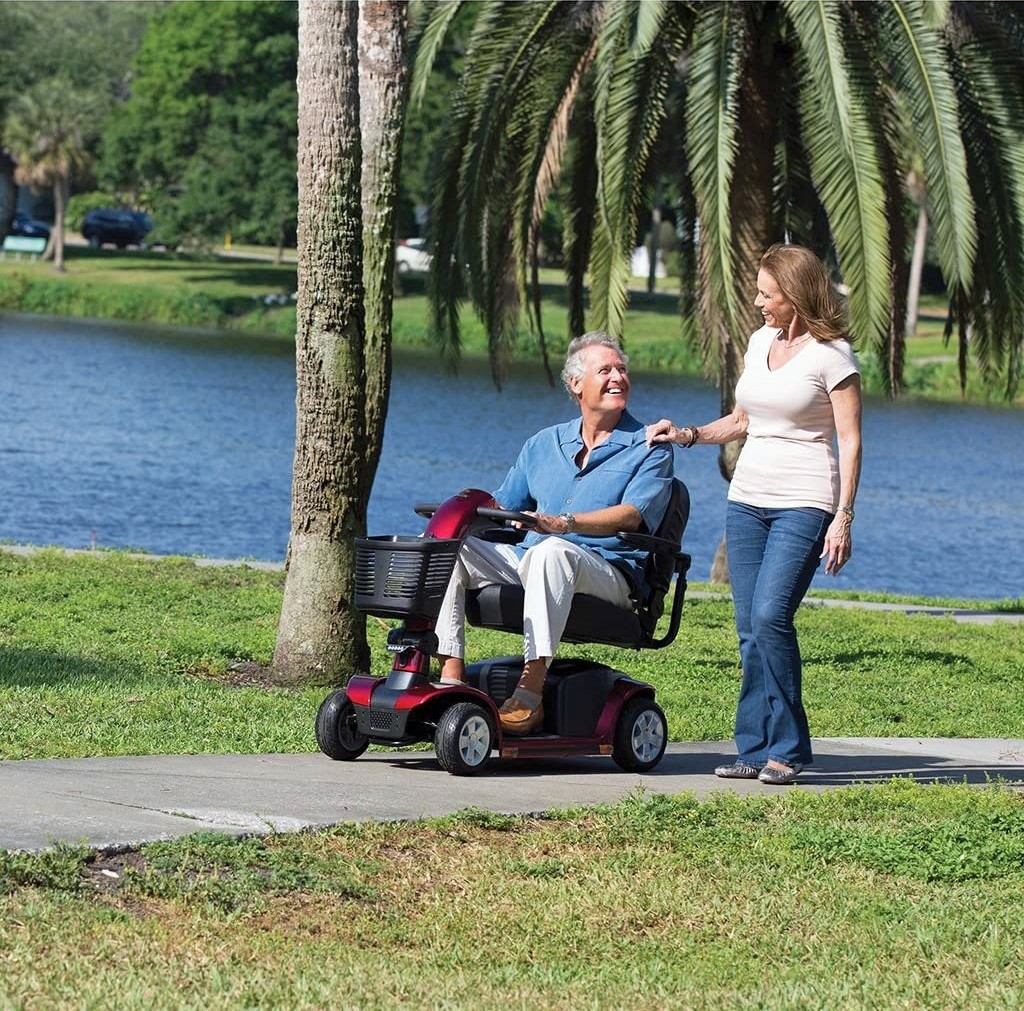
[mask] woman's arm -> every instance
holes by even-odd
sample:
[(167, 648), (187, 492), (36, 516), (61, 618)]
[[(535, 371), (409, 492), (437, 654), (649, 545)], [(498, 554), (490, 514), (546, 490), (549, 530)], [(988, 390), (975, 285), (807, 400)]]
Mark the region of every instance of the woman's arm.
[(837, 574), (852, 554), (851, 524), (853, 508), (860, 477), (862, 452), (861, 433), (862, 401), (860, 376), (852, 375), (838, 384), (829, 394), (836, 424), (839, 458), (840, 484), (839, 509), (826, 534), (822, 556), (826, 558), (825, 573)]
[(659, 443), (674, 443), (688, 448), (699, 443), (713, 445), (719, 445), (738, 440), (746, 434), (749, 421), (748, 414), (736, 406), (732, 413), (702, 426), (688, 426), (676, 427), (669, 419), (663, 419), (646, 427), (646, 436), (648, 445)]

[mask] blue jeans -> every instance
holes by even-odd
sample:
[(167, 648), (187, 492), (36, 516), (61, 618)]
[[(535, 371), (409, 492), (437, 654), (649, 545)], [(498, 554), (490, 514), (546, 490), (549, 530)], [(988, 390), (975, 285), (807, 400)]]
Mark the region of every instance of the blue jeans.
[(726, 543), (743, 675), (734, 731), (740, 761), (761, 767), (770, 759), (789, 766), (812, 762), (810, 734), (801, 698), (801, 659), (793, 619), (814, 575), (832, 514), (816, 508), (760, 508), (730, 501), (727, 508)]

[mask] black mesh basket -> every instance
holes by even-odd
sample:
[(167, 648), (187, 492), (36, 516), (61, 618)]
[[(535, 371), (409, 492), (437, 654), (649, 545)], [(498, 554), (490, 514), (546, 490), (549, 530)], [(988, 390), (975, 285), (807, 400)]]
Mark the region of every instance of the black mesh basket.
[(355, 605), (360, 610), (380, 617), (436, 619), (447, 588), (461, 543), (461, 539), (445, 539), (404, 536), (376, 536), (356, 539), (356, 576)]

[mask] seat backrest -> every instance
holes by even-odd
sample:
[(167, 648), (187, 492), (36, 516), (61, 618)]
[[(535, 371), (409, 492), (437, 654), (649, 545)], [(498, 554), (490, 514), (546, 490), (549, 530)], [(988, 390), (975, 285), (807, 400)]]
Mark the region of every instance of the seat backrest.
[[(652, 636), (663, 609), (665, 596), (670, 588), (675, 567), (675, 558), (668, 553), (650, 552), (645, 567), (645, 577), (649, 590), (647, 601), (637, 601), (637, 613), (644, 631), (648, 636)], [(654, 535), (672, 543), (678, 550), (689, 517), (690, 499), (686, 486), (678, 479), (674, 477), (670, 499), (663, 518)]]

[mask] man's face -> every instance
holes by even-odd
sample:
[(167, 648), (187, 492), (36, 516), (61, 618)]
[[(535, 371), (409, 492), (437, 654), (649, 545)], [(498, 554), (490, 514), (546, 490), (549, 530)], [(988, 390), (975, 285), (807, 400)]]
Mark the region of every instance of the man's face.
[(575, 394), (580, 398), (581, 410), (605, 412), (622, 411), (627, 405), (630, 385), (626, 366), (617, 352), (611, 348), (600, 345), (593, 345), (581, 352), (585, 371), (582, 377), (572, 381)]

